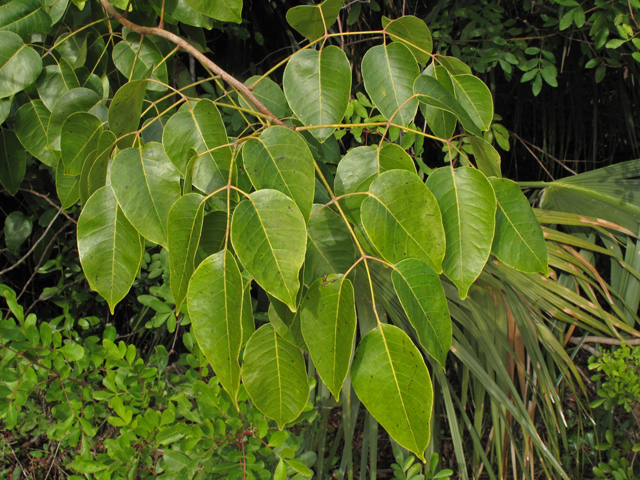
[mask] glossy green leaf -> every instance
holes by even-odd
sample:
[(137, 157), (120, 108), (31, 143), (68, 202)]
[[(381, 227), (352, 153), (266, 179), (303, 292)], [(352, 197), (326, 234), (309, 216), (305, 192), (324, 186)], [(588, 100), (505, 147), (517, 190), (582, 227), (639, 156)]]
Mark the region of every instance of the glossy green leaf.
[(214, 211), (204, 215), (203, 225), (200, 240), (199, 249), (205, 257), (211, 255), (220, 251), (224, 248), (226, 235), (227, 223), (227, 213), (223, 211)]
[(170, 253), (169, 263), (170, 267), (170, 279), (171, 289), (176, 307), (178, 311), (186, 295), (189, 284), (189, 280), (195, 269), (194, 263), (202, 229), (204, 212), (204, 197), (195, 193), (190, 193), (178, 199), (169, 211), (168, 222), (168, 246)]
[(116, 198), (110, 186), (105, 186), (94, 193), (85, 206), (78, 220), (77, 232), (78, 238), (78, 250), (80, 261), (90, 286), (107, 300), (112, 314), (116, 305), (128, 292), (139, 270), (143, 252), (143, 240), (134, 227), (130, 224), (117, 204)]
[(465, 109), (461, 105), (458, 101), (438, 80), (428, 75), (420, 75), (416, 80), (414, 84), (414, 90), (418, 97), (419, 101), (431, 106), (438, 108), (455, 115), (466, 130), (474, 135), (481, 136), (481, 132)]
[(241, 275), (233, 255), (226, 249), (207, 258), (196, 270), (189, 284), (187, 298), (188, 309), (197, 342), (224, 388), (235, 403), (239, 387), (240, 369), (238, 358), (242, 341), (242, 328), (241, 317), (243, 284)]
[(185, 0), (188, 5), (196, 11), (200, 13), (220, 21), (227, 22), (242, 23), (242, 0), (217, 0), (213, 1), (209, 0)]
[[(449, 139), (454, 135), (457, 122), (457, 117), (449, 111), (421, 102), (420, 107), (422, 113), (427, 123), (433, 134), (442, 139)], [(434, 67), (433, 62), (423, 71), (423, 75), (428, 75), (437, 79), (453, 97), (455, 94), (451, 80), (447, 71), (444, 67), (440, 66)], [(471, 119), (468, 123), (472, 124)]]
[[(300, 308), (296, 312), (292, 312), (287, 305), (274, 297), (269, 296), (270, 304), (268, 310), (268, 315), (269, 321), (279, 336), (284, 340), (305, 351), (309, 350), (302, 333), (300, 315)], [(301, 293), (304, 287), (298, 293), (296, 304), (299, 305), (302, 299)]]
[(161, 144), (149, 143), (142, 147), (123, 150), (117, 154), (110, 168), (110, 177), (114, 192), (123, 211), (129, 220), (140, 233), (144, 237), (152, 242), (168, 247), (167, 234), (167, 227), (169, 210), (180, 196), (179, 174), (165, 154)]
[(501, 177), (501, 159), (499, 154), (493, 146), (480, 137), (470, 136), (469, 140), (478, 169), (488, 177)]
[(472, 72), (471, 68), (463, 62), (457, 58), (452, 56), (445, 56), (437, 55), (436, 59), (451, 75), (466, 74), (471, 74)]
[[(351, 70), (349, 62), (344, 52), (335, 46), (328, 46), (320, 51), (314, 50), (302, 50), (293, 55), (286, 66), (283, 80), (284, 92), (291, 108), (295, 114), (305, 126), (333, 125), (341, 122), (348, 107), (351, 84)], [(310, 130), (314, 137), (323, 142), (334, 132), (335, 126)]]
[(268, 417), (276, 421), (281, 431), (287, 423), (296, 419), (305, 407), (309, 393), (309, 389), (305, 363), (300, 349), (283, 340), (275, 331), (271, 325), (267, 324), (263, 326), (255, 332), (245, 347), (242, 377), (246, 390), (257, 409)]
[(548, 275), (548, 250), (542, 230), (528, 201), (516, 183), (507, 179), (489, 178), (497, 199), (496, 225), (492, 251), (496, 257), (506, 264), (520, 271), (529, 273), (538, 272)]
[(228, 184), (231, 161), (231, 150), (227, 136), (225, 127), (217, 107), (209, 100), (201, 100), (192, 108), (188, 105), (172, 116), (165, 126), (163, 134), (163, 145), (168, 156), (181, 174), (185, 176), (189, 159), (189, 149), (192, 148), (200, 154), (193, 167), (193, 184), (204, 193), (210, 193)]
[(11, 97), (7, 97), (3, 99), (0, 99), (0, 126), (7, 119), (12, 109), (14, 96)]
[(17, 192), (25, 175), (26, 167), (26, 157), (25, 152), (15, 134), (7, 129), (0, 129), (0, 183), (13, 197)]
[(63, 209), (67, 209), (74, 205), (80, 198), (80, 190), (79, 175), (74, 176), (66, 175), (64, 173), (64, 165), (60, 161), (56, 168), (56, 190)]
[(356, 260), (356, 249), (349, 228), (341, 217), (329, 208), (323, 208), (318, 211), (321, 205), (314, 205), (314, 213), (311, 217), (308, 224), (308, 235), (307, 248), (304, 267), (304, 283), (309, 286), (319, 277), (329, 274), (346, 273)]
[(148, 82), (147, 80), (129, 81), (117, 91), (109, 107), (108, 117), (109, 127), (118, 139), (118, 148), (129, 148), (134, 145), (135, 135), (126, 135), (138, 130), (142, 113), (142, 109)]
[(40, 98), (48, 110), (52, 111), (57, 100), (65, 94), (72, 90), (80, 87), (79, 82), (72, 68), (65, 60), (61, 59), (58, 65), (50, 65), (45, 67), (37, 79), (36, 86)]
[(418, 64), (414, 56), (408, 48), (402, 43), (395, 42), (388, 45), (379, 45), (368, 50), (362, 61), (362, 74), (366, 90), (375, 105), (384, 117), (399, 125), (406, 126), (413, 121), (418, 107), (418, 100), (412, 97), (414, 93), (413, 84), (420, 75)]
[(462, 74), (458, 75), (452, 75), (451, 78), (454, 88), (456, 97), (461, 106), (465, 109), (478, 128), (484, 131), (488, 130), (493, 120), (493, 101), (491, 93), (487, 86), (478, 78), (470, 74)]
[(259, 285), (272, 295), (287, 304), (292, 311), (296, 311), (296, 295), (300, 286), (298, 273), (304, 261), (306, 246), (306, 227), (304, 218), (294, 201), (279, 191), (266, 189), (251, 194), (237, 206), (233, 214), (231, 225), (231, 240), (239, 260)]
[(30, 35), (35, 32), (48, 34), (51, 26), (51, 20), (41, 0), (12, 0), (0, 7), (0, 30), (7, 30), (17, 34), (25, 40), (30, 40)]
[(84, 205), (94, 192), (100, 188), (106, 185), (107, 168), (111, 153), (115, 145), (116, 139), (114, 134), (110, 130), (102, 131), (94, 154), (86, 160), (83, 165), (80, 177), (80, 199), (83, 205)]
[[(115, 65), (122, 74), (131, 81), (136, 80), (140, 80), (151, 79), (146, 88), (151, 91), (164, 92), (167, 88), (168, 78), (167, 67), (163, 55), (153, 41), (147, 37), (141, 38), (139, 34), (131, 32), (127, 35), (125, 40), (118, 43), (114, 48), (112, 57)], [(151, 71), (151, 77), (148, 76)]]
[[(398, 145), (385, 142), (379, 149), (378, 146), (357, 147), (349, 151), (342, 159), (338, 165), (335, 178), (334, 187), (336, 196), (359, 192), (368, 192), (371, 183), (381, 174), (389, 170), (400, 169), (415, 173), (416, 171), (414, 163), (410, 156)], [(341, 200), (340, 204), (348, 218), (356, 224), (360, 223), (360, 207), (367, 195), (352, 195)]]
[(451, 321), (446, 297), (438, 274), (423, 261), (416, 259), (407, 259), (397, 263), (392, 274), (392, 279), (395, 290), (406, 314), (417, 333), (420, 343), (433, 358), (444, 368), (448, 352), (451, 345), (452, 332)]
[(51, 21), (52, 25), (55, 25), (63, 16), (67, 9), (70, 0), (49, 0), (44, 3), (50, 7), (48, 11)]
[(87, 56), (87, 30), (83, 30), (78, 32), (67, 32), (63, 33), (56, 38), (54, 49), (74, 70), (81, 67), (85, 64)]
[(32, 155), (50, 167), (54, 167), (58, 164), (58, 159), (52, 150), (46, 150), (47, 142), (47, 131), (50, 115), (49, 111), (41, 100), (32, 100), (21, 107), (16, 114), (15, 119), (15, 132), (23, 147)]
[(65, 175), (70, 175), (74, 176), (80, 174), (85, 160), (91, 152), (95, 152), (103, 129), (103, 124), (97, 117), (89, 113), (79, 112), (71, 115), (64, 121), (61, 133), (60, 150)]
[[(263, 78), (259, 76), (252, 76), (243, 83), (247, 86), (252, 86), (256, 81), (261, 80), (252, 88), (252, 94), (277, 117), (280, 118), (291, 116), (291, 111), (283, 91), (279, 85), (269, 78)], [(241, 95), (240, 99), (242, 107), (258, 111), (256, 107)]]
[(439, 206), (434, 196), (416, 174), (402, 170), (392, 170), (381, 175), (371, 184), (369, 197), (362, 203), (361, 210), (362, 223), (369, 238), (387, 261), (396, 263), (407, 258), (418, 258), (424, 261), (438, 273), (442, 272), (442, 262), (445, 255), (445, 233)]
[(386, 33), (390, 36), (392, 40), (403, 44), (409, 48), (415, 57), (419, 64), (426, 65), (430, 60), (433, 47), (433, 41), (431, 33), (424, 21), (414, 16), (404, 16), (394, 20), (391, 20), (383, 16), (382, 20), (382, 24)]
[(12, 32), (8, 31), (0, 31), (0, 98), (9, 97), (21, 91), (36, 80), (42, 69), (42, 62), (39, 54), (32, 48), (24, 44), (23, 40), (19, 36)]
[(433, 400), (433, 392), (430, 376), (422, 356), (405, 332), (392, 325), (381, 324), (365, 336), (358, 345), (351, 369), (351, 378), (354, 389), (359, 398), (373, 416), (387, 431), (394, 440), (424, 461), (424, 452), (430, 439), (430, 425)]
[(310, 286), (303, 299), (300, 315), (302, 332), (315, 366), (321, 379), (337, 399), (347, 374), (351, 358), (356, 329), (356, 315), (354, 293), (351, 281), (342, 275), (335, 275), (331, 274), (324, 278), (319, 278)]
[(302, 5), (291, 8), (287, 11), (286, 19), (290, 26), (311, 41), (318, 39), (334, 24), (343, 5), (343, 0), (326, 0), (317, 5)]
[[(33, 230), (33, 222), (31, 218), (27, 217), (20, 211), (14, 211), (5, 218), (3, 231), (4, 235), (4, 240), (8, 250), (15, 255), (18, 254), (21, 246), (29, 237)], [(23, 310), (22, 307), (18, 307), (16, 303), (16, 308), (12, 308), (12, 312), (16, 315), (16, 309)], [(6, 296), (6, 289), (2, 294), (8, 299)], [(15, 297), (15, 293), (12, 291), (13, 296)]]
[(285, 127), (273, 126), (267, 129), (256, 139), (248, 139), (243, 148), (243, 158), (246, 171), (256, 190), (265, 189), (272, 189), (280, 191), (295, 201), (304, 217), (306, 222), (309, 218), (314, 197), (315, 177), (314, 160), (306, 143), (299, 134)]
[(91, 113), (103, 121), (107, 120), (106, 115), (107, 111), (98, 95), (91, 90), (83, 88), (77, 88), (68, 92), (57, 100), (51, 113), (47, 130), (48, 143), (48, 148), (56, 150), (60, 150), (61, 133), (64, 122), (74, 113), (85, 112)]
[(494, 191), (486, 177), (478, 170), (468, 167), (462, 167), (454, 170), (449, 167), (443, 167), (431, 173), (427, 180), (427, 185), (439, 203), (446, 236), (446, 253), (443, 265), (445, 274), (458, 288), (461, 300), (466, 297), (469, 288), (481, 272), (489, 256), (494, 235), (495, 225), (496, 199)]
[(187, 4), (185, 0), (151, 0), (154, 8), (158, 14), (161, 12), (162, 7), (164, 7), (165, 16), (165, 20), (173, 23), (182, 22), (188, 25), (205, 28), (210, 30), (213, 26), (214, 22), (212, 18), (202, 14), (193, 9)]

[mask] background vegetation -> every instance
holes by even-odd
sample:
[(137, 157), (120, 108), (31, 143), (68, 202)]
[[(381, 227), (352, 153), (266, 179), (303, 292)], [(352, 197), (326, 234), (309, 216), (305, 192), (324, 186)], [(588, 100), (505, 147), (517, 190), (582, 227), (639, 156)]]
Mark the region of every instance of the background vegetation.
[[(326, 2), (324, 10), (288, 15), (295, 2), (213, 2), (231, 10), (198, 12), (198, 0), (111, 1), (124, 18), (103, 9), (109, 2), (66, 0), (0, 1), (0, 175), (4, 221), (0, 293), (5, 299), (0, 326), (0, 407), (3, 478), (131, 478), (157, 476), (164, 478), (360, 478), (386, 475), (398, 478), (638, 478), (639, 391), (637, 313), (640, 300), (639, 193), (637, 67), (640, 61), (636, 2), (579, 2), (572, 0), (515, 3), (463, 2)], [(310, 396), (302, 391), (299, 409), (282, 431), (245, 387), (213, 374), (186, 301), (176, 301), (175, 272), (166, 244), (138, 225), (141, 259), (122, 295), (106, 295), (80, 258), (82, 225), (92, 194), (106, 183), (105, 170), (126, 147), (162, 141), (170, 157), (163, 129), (179, 140), (190, 132), (170, 124), (194, 99), (213, 101), (226, 131), (224, 141), (179, 152), (185, 163), (264, 131), (282, 118), (294, 126), (284, 65), (292, 55), (324, 35), (322, 48), (338, 47), (350, 62), (352, 88), (346, 91), (346, 112), (334, 123), (348, 125), (319, 139), (315, 128), (299, 129), (316, 167), (313, 204), (328, 204), (335, 194), (369, 191), (369, 185), (339, 191), (341, 160), (355, 148), (398, 144), (410, 157), (414, 177), (427, 181), (434, 172), (476, 166), (485, 177), (504, 177), (517, 181), (536, 213), (534, 223), (549, 259), (532, 270), (509, 262), (496, 247), (465, 299), (446, 269), (440, 280), (451, 322), (450, 344), (439, 354), (422, 340), (388, 268), (367, 259), (352, 270), (353, 295), (358, 319), (357, 344), (377, 324), (391, 322), (407, 333), (426, 359), (434, 392), (424, 465), (386, 434), (375, 412), (347, 378), (332, 385), (309, 353), (303, 358)], [(363, 57), (384, 39), (409, 46), (418, 63), (446, 68), (446, 77), (468, 73), (451, 56), (463, 61), (485, 83), (493, 99), (492, 115), (480, 134), (458, 114), (449, 135), (428, 119), (436, 112), (424, 97), (417, 115), (391, 124), (363, 66)], [(257, 325), (270, 324), (293, 346), (308, 349), (293, 317), (270, 287), (243, 274), (241, 310), (252, 314)], [(228, 192), (210, 200), (199, 247), (184, 255), (197, 265), (224, 246), (228, 218), (213, 218), (238, 200)], [(429, 39), (414, 24), (394, 37), (380, 29), (404, 15), (417, 16), (429, 27)], [(188, 40), (191, 50), (156, 35), (139, 36), (126, 21), (136, 26), (164, 28)], [(176, 177), (177, 195), (214, 192), (190, 179), (187, 167)], [(253, 91), (274, 115), (264, 115), (240, 90), (265, 74), (272, 79)], [(242, 169), (222, 181), (249, 193), (257, 182)], [(117, 202), (104, 200), (94, 211), (98, 216), (108, 205), (134, 223), (119, 192)], [(367, 252), (389, 260), (385, 246), (358, 232)], [(320, 276), (347, 274), (345, 269), (324, 271), (301, 282), (308, 287)], [(221, 70), (195, 57), (203, 51)], [(486, 105), (485, 97), (471, 97), (471, 105)], [(98, 137), (86, 133), (94, 123), (101, 128)], [(293, 108), (302, 125), (314, 126)]]

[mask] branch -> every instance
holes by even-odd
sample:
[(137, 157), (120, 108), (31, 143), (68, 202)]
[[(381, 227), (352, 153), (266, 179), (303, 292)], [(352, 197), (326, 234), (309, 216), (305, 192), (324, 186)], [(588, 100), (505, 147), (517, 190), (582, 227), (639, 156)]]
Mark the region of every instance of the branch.
[(166, 39), (172, 42), (196, 58), (205, 66), (218, 75), (226, 82), (238, 91), (257, 107), (259, 111), (271, 119), (272, 123), (282, 126), (287, 126), (278, 118), (252, 94), (251, 90), (216, 64), (181, 37), (159, 27), (146, 27), (137, 25), (131, 22), (115, 10), (108, 0), (100, 0), (101, 5), (108, 15), (129, 29), (142, 35), (155, 35)]
[[(635, 339), (621, 340), (607, 337), (587, 336), (584, 340), (584, 343), (597, 343), (609, 345), (621, 345), (622, 342), (630, 346), (636, 346), (640, 345), (640, 339)], [(583, 339), (580, 337), (571, 337), (570, 342), (577, 345), (583, 342)]]

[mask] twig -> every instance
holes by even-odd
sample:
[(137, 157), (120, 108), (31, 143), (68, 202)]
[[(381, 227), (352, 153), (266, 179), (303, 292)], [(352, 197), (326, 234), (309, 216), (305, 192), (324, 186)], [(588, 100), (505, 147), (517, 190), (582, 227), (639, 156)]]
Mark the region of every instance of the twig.
[(55, 221), (62, 211), (62, 207), (60, 207), (58, 211), (47, 227), (43, 234), (33, 245), (29, 251), (12, 266), (0, 271), (0, 276), (14, 269), (29, 257), (30, 254), (34, 251), (37, 246), (45, 237)]
[[(621, 340), (607, 337), (588, 336), (584, 339), (584, 343), (598, 343), (608, 345), (621, 345), (622, 342), (630, 346), (636, 346), (640, 345), (640, 339)], [(571, 337), (570, 342), (574, 344), (578, 344), (583, 341), (581, 337)]]
[[(535, 149), (553, 160), (560, 165), (565, 169), (574, 175), (577, 175), (577, 172), (565, 165), (564, 161), (558, 159), (547, 152), (541, 148), (523, 139), (519, 136), (513, 132), (509, 131), (509, 134), (515, 137), (522, 142), (529, 151), (533, 154), (528, 146)], [(537, 156), (533, 156), (537, 159)]]
[(17, 297), (17, 299), (20, 299), (24, 292), (35, 276), (37, 274), (43, 260), (46, 252), (51, 246), (59, 234), (67, 228), (72, 222), (69, 221), (63, 225), (53, 236), (43, 251), (43, 253), (34, 269), (32, 274), (26, 283)]
[(226, 82), (241, 93), (265, 115), (271, 118), (273, 123), (282, 126), (287, 126), (278, 118), (252, 94), (251, 90), (216, 64), (181, 37), (161, 28), (155, 27), (146, 27), (140, 26), (131, 22), (115, 10), (108, 0), (100, 0), (101, 5), (108, 15), (124, 26), (142, 35), (156, 35), (172, 42), (199, 60), (205, 66), (218, 75)]
[(69, 287), (79, 283), (86, 279), (83, 277), (64, 285), (56, 289), (51, 291), (46, 294), (35, 300), (32, 304), (26, 311), (24, 315), (27, 316), (34, 306), (40, 301), (46, 300), (53, 296), (56, 293)]
[[(21, 188), (18, 190), (28, 192), (44, 199), (51, 205), (58, 209), (62, 208), (61, 207), (53, 202), (48, 196), (40, 193), (33, 190), (24, 188)], [(62, 215), (75, 224), (77, 224), (77, 221), (72, 217), (63, 211), (62, 210)]]

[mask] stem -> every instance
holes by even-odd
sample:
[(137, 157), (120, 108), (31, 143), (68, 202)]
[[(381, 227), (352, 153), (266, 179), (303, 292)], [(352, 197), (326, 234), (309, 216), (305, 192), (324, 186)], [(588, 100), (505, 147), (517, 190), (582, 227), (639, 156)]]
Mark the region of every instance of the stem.
[(99, 0), (102, 6), (109, 16), (117, 21), (122, 25), (142, 35), (155, 35), (166, 39), (172, 42), (196, 58), (205, 66), (221, 77), (226, 82), (241, 93), (263, 113), (268, 117), (273, 118), (273, 123), (282, 126), (287, 126), (279, 119), (265, 106), (258, 100), (246, 86), (225, 71), (181, 37), (159, 27), (145, 27), (137, 25), (131, 22), (115, 10), (108, 0)]

